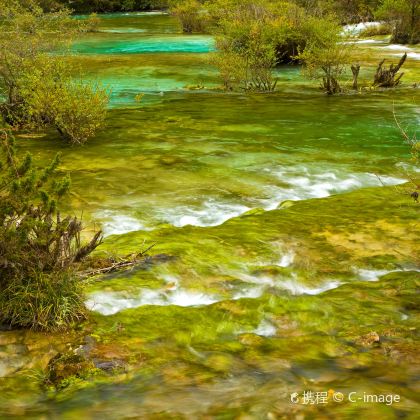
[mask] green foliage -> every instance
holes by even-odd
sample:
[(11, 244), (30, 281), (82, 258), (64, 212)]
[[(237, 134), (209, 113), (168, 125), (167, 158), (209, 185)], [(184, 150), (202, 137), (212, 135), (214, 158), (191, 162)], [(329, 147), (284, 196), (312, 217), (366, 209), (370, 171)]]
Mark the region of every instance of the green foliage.
[(69, 191), (70, 181), (68, 176), (58, 179), (56, 173), (60, 158), (56, 157), (45, 169), (36, 169), (32, 161), (32, 156), (27, 154), (22, 158), (17, 158), (14, 140), (10, 133), (3, 130), (1, 134), (0, 177), (0, 323), (21, 327), (45, 330), (63, 329), (70, 323), (84, 319), (86, 312), (80, 281), (76, 275), (77, 265), (101, 242), (100, 231), (95, 235), (87, 245), (81, 245), (82, 224), (76, 217), (62, 218), (58, 210), (59, 203)]
[(98, 13), (91, 13), (88, 18), (85, 22), (85, 26), (84, 28), (86, 32), (98, 32), (101, 21), (100, 17), (96, 14)]
[(312, 18), (313, 29), (312, 36), (305, 48), (298, 56), (300, 60), (304, 63), (304, 70), (307, 75), (312, 78), (319, 79), (322, 81), (321, 86), (326, 93), (331, 95), (342, 91), (339, 80), (345, 69), (345, 65), (350, 63), (351, 59), (351, 44), (344, 44), (339, 34), (339, 27), (336, 22), (327, 19), (314, 21)]
[(188, 33), (199, 32), (204, 32), (207, 26), (206, 17), (206, 13), (202, 13), (202, 6), (200, 2), (196, 0), (187, 0), (180, 2), (173, 2), (170, 8), (170, 12), (173, 16), (177, 17), (181, 24), (184, 33)]
[(6, 123), (15, 128), (38, 129), (53, 127), (57, 129), (64, 139), (72, 143), (79, 144), (92, 137), (104, 121), (108, 96), (104, 89), (94, 85), (75, 80), (71, 76), (69, 67), (58, 53), (57, 48), (64, 48), (66, 44), (81, 28), (69, 15), (69, 11), (63, 10), (52, 13), (45, 13), (34, 3), (24, 7), (17, 2), (6, 3), (0, 0), (4, 7), (2, 11), (2, 35), (0, 35), (0, 91), (3, 101), (0, 105), (0, 112)]
[(416, 0), (383, 0), (383, 1), (376, 14), (377, 17), (384, 20), (390, 24), (393, 28), (392, 41), (400, 43), (416, 43), (420, 42), (420, 3)]
[(126, 11), (147, 10), (158, 9), (166, 7), (168, 2), (165, 0), (55, 0), (57, 1), (49, 0), (42, 1), (46, 4), (49, 11), (52, 3), (54, 8), (54, 3), (70, 8), (78, 13), (89, 13), (96, 12), (100, 13), (113, 12)]
[[(214, 62), (218, 66), (224, 87), (229, 90), (239, 89), (247, 91), (272, 92), (275, 88), (277, 82), (273, 75), (273, 70), (278, 64), (294, 62), (298, 60), (306, 60), (309, 68), (313, 68), (314, 60), (310, 63), (309, 50), (306, 55), (301, 54), (310, 45), (313, 57), (315, 53), (315, 46), (330, 50), (331, 56), (337, 52), (333, 50), (338, 40), (341, 29), (332, 17), (320, 17), (314, 16), (298, 5), (289, 1), (269, 0), (249, 0), (245, 1), (229, 0), (216, 0), (218, 1), (205, 3), (205, 8), (199, 16), (205, 16), (210, 23), (211, 31), (215, 33), (218, 52)], [(327, 57), (323, 57), (323, 61), (327, 61)]]
[(303, 7), (310, 13), (315, 16), (322, 16), (333, 15), (337, 17), (341, 24), (355, 23), (372, 20), (376, 9), (377, 9), (380, 0), (293, 0), (298, 4)]

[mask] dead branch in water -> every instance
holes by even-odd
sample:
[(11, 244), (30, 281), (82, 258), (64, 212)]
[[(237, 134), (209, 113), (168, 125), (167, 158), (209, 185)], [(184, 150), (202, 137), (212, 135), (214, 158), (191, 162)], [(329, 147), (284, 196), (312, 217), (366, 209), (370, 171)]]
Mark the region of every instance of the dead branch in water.
[(84, 279), (102, 274), (106, 274), (117, 271), (129, 268), (132, 268), (143, 263), (147, 262), (147, 252), (151, 250), (156, 244), (152, 244), (147, 248), (137, 253), (130, 254), (126, 256), (119, 259), (119, 261), (115, 261), (110, 259), (104, 260), (108, 265), (99, 268), (83, 271), (78, 273), (79, 277)]
[(384, 69), (383, 66), (385, 59), (380, 62), (378, 66), (374, 77), (374, 81), (373, 85), (379, 87), (394, 87), (398, 85), (404, 73), (402, 73), (397, 76), (398, 72), (405, 62), (407, 57), (407, 53), (404, 53), (400, 60), (398, 64), (394, 68), (394, 64), (391, 64), (388, 69)]

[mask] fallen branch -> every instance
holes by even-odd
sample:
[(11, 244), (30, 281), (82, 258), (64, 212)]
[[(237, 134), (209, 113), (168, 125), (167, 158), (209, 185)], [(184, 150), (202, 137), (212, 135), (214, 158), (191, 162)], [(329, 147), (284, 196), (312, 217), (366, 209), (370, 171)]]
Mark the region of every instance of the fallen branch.
[(109, 265), (100, 268), (83, 271), (78, 273), (79, 277), (84, 279), (102, 274), (106, 274), (117, 271), (129, 268), (133, 268), (137, 265), (147, 262), (147, 252), (151, 250), (156, 244), (152, 244), (152, 245), (145, 249), (137, 253), (131, 254), (124, 257), (117, 261), (108, 260)]

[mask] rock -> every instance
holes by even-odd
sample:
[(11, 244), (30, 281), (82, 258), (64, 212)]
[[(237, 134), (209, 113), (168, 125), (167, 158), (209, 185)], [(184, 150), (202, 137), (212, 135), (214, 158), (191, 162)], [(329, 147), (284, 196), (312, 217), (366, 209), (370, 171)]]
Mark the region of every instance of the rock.
[(83, 378), (89, 375), (95, 367), (93, 362), (80, 355), (72, 353), (68, 354), (63, 354), (59, 353), (50, 360), (47, 367), (47, 375), (46, 382), (60, 388), (62, 387), (62, 382), (70, 377)]
[(238, 338), (240, 342), (244, 345), (249, 346), (258, 346), (264, 343), (264, 339), (258, 335), (257, 335), (253, 333), (242, 333)]
[(125, 370), (125, 365), (123, 361), (118, 359), (116, 360), (96, 361), (94, 363), (96, 368), (100, 369), (107, 372), (112, 372), (117, 369), (121, 370)]
[(364, 347), (371, 347), (372, 345), (380, 343), (380, 339), (379, 335), (375, 332), (371, 332), (369, 333), (364, 335), (355, 340), (356, 344), (360, 345)]
[(282, 202), (277, 206), (277, 209), (286, 209), (291, 207), (295, 205), (297, 203), (293, 200), (286, 200)]

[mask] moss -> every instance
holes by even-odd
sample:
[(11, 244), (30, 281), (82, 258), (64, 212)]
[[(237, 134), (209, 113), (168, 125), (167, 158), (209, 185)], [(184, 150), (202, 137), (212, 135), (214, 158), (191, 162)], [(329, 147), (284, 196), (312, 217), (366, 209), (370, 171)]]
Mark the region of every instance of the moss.
[(57, 389), (63, 389), (69, 386), (76, 381), (86, 379), (97, 372), (97, 371), (93, 362), (80, 355), (72, 353), (68, 354), (60, 354), (60, 353), (50, 360), (47, 368), (47, 372), (45, 380), (45, 385), (52, 385)]

